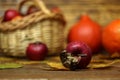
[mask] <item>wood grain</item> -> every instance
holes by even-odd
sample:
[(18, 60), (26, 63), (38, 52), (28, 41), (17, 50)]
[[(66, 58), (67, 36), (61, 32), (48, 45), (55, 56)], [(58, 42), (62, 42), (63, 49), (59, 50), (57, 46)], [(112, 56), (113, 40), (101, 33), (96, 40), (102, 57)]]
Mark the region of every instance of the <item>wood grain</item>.
[[(119, 80), (120, 78), (120, 69), (117, 68), (116, 67), (108, 69), (98, 70), (93, 69), (95, 70), (90, 69), (92, 70), (83, 69), (85, 70), (75, 71), (46, 71), (42, 70), (38, 67), (36, 66), (42, 66), (40, 65), (30, 65), (28, 66), (27, 66), (23, 68), (16, 69), (12, 69), (0, 70), (0, 80), (5, 79), (39, 79), (43, 80), (41, 79), (50, 80), (65, 80), (63, 79), (67, 80), (65, 79), (70, 80), (82, 80), (80, 79), (85, 80)], [(120, 68), (120, 64), (119, 67)]]
[[(108, 68), (94, 69), (89, 69), (91, 68), (85, 69), (83, 69), (75, 71), (65, 71), (61, 70), (55, 71), (57, 70), (51, 70), (48, 65), (47, 65), (43, 63), (37, 63), (27, 64), (22, 67), (23, 68), (11, 69), (4, 69), (0, 70), (0, 80), (7, 79), (5, 80), (22, 79), (24, 80), (25, 79), (35, 80), (33, 79), (38, 80), (120, 80), (120, 63), (118, 63), (120, 62), (116, 63), (112, 65)], [(93, 56), (92, 61), (93, 59), (95, 63), (95, 60), (100, 61), (101, 61), (101, 59), (104, 61), (103, 57), (106, 57), (104, 56), (100, 54), (99, 54), (95, 56)], [(49, 58), (46, 59), (50, 61), (55, 61), (59, 62), (59, 61), (58, 57), (51, 57)], [(25, 60), (26, 62), (26, 59), (11, 58), (16, 60), (11, 60), (11, 62), (19, 60), (23, 62)], [(104, 59), (107, 60), (109, 62), (113, 61), (112, 60)], [(8, 62), (8, 58), (6, 61)], [(102, 56), (102, 58), (100, 57)], [(3, 59), (2, 60), (3, 62)], [(50, 69), (47, 69), (48, 68)]]

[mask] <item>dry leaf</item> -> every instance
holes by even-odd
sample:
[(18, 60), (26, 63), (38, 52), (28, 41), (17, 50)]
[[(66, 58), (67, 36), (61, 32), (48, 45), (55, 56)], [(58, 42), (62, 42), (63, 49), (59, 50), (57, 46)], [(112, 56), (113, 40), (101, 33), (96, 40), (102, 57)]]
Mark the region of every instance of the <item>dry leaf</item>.
[(45, 63), (47, 64), (55, 70), (68, 70), (68, 68), (65, 68), (62, 64), (61, 62), (49, 62)]
[(94, 69), (107, 68), (111, 66), (112, 65), (106, 64), (94, 64), (90, 66), (89, 67), (93, 69)]
[(56, 61), (60, 62), (61, 61), (59, 56), (53, 56), (55, 57), (50, 56), (52, 57), (47, 57), (46, 60), (49, 61), (55, 61), (58, 62)]
[(98, 60), (93, 59), (92, 58), (91, 63), (105, 63), (109, 61), (107, 60), (102, 60), (100, 59)]
[(104, 63), (96, 64), (92, 64), (88, 66), (89, 68), (96, 69), (107, 68), (114, 64), (118, 62), (120, 62), (120, 60), (115, 60), (109, 63)]

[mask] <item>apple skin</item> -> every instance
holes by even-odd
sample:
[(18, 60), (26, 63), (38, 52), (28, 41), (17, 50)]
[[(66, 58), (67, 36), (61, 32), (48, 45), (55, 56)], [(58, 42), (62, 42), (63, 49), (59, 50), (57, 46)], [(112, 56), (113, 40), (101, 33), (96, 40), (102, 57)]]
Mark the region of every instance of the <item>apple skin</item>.
[(9, 21), (13, 19), (18, 16), (21, 16), (19, 12), (17, 10), (11, 9), (9, 9), (5, 11), (4, 15), (3, 19), (4, 17), (3, 22)]
[(61, 11), (59, 7), (54, 7), (50, 10), (55, 13), (60, 13)]
[(48, 49), (46, 45), (42, 43), (38, 42), (34, 43), (30, 43), (27, 48), (26, 51), (26, 55), (28, 59), (33, 60), (44, 60), (47, 55), (48, 51)]
[(35, 6), (33, 5), (29, 7), (27, 12), (27, 16), (28, 15), (35, 12), (39, 11), (39, 9)]
[(88, 45), (83, 42), (71, 42), (71, 44), (70, 42), (66, 48), (66, 50), (68, 53), (72, 53), (73, 55), (82, 54), (86, 54), (86, 56), (85, 57), (81, 57), (81, 59), (79, 63), (78, 68), (86, 68), (89, 63), (90, 63), (92, 55), (91, 49), (88, 47)]
[(21, 16), (17, 16), (15, 17), (10, 21), (15, 21), (16, 20), (24, 18)]
[[(65, 50), (60, 54), (60, 58), (62, 62), (65, 67), (70, 68), (70, 70), (81, 69), (83, 69), (87, 67), (87, 66), (90, 62), (92, 57), (92, 53), (91, 50), (86, 43), (82, 42), (75, 41), (77, 42), (71, 42), (67, 44), (69, 45), (67, 45)], [(77, 61), (74, 61), (75, 60)]]

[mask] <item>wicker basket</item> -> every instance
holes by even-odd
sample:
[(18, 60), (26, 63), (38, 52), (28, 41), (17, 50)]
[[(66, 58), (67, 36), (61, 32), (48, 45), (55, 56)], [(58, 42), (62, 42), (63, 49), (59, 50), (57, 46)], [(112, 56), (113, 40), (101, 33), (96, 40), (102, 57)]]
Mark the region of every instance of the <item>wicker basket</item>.
[[(21, 18), (7, 22), (1, 22), (0, 25), (0, 51), (5, 54), (9, 56), (22, 57), (26, 56), (25, 52), (28, 45), (30, 43), (38, 41), (42, 42), (46, 44), (49, 50), (48, 56), (49, 55), (56, 55), (61, 52), (62, 48), (63, 50), (64, 38), (64, 31), (65, 21), (63, 15), (60, 13), (54, 13), (49, 11), (43, 4), (44, 3), (38, 3), (42, 5), (41, 7), (40, 5), (41, 11), (36, 12), (22, 18)], [(40, 0), (32, 0), (35, 1), (42, 1)]]

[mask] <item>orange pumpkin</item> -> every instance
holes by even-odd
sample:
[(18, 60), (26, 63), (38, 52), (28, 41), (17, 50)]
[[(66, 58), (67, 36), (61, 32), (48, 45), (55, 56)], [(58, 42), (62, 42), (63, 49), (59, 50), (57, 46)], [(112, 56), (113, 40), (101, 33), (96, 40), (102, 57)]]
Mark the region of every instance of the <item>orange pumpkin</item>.
[(116, 57), (118, 57), (116, 56), (120, 57), (120, 19), (112, 21), (109, 25), (108, 25), (104, 28), (102, 36), (102, 42), (104, 47), (110, 54), (112, 56), (116, 54), (115, 58)]
[(86, 43), (91, 49), (93, 53), (95, 53), (100, 49), (101, 45), (101, 34), (102, 36), (101, 26), (92, 20), (90, 19), (88, 15), (82, 15), (79, 21), (74, 25), (73, 25), (68, 34), (68, 42), (77, 41), (82, 41)]

